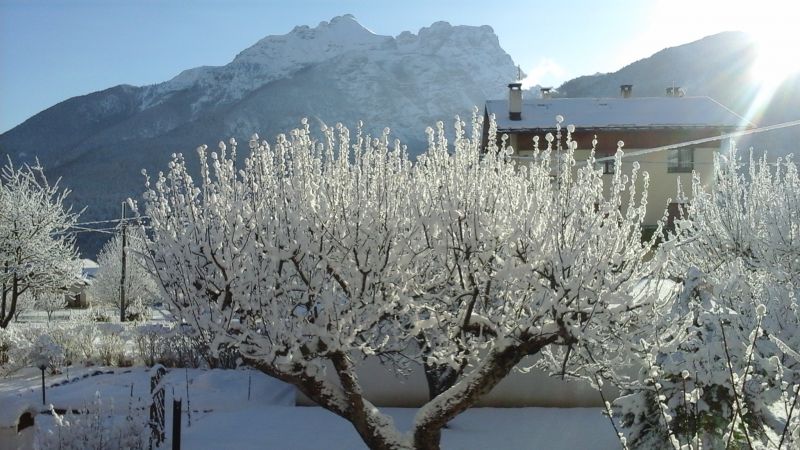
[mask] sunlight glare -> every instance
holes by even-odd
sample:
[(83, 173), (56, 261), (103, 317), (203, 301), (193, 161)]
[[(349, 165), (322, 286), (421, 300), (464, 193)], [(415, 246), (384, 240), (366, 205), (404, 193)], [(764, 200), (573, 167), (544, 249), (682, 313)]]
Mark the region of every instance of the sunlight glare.
[[(762, 84), (762, 89), (769, 88), (774, 88), (789, 76), (800, 72), (800, 59), (796, 57), (797, 51), (800, 46), (800, 33), (795, 29), (784, 27), (777, 23), (765, 23), (757, 29), (750, 32), (756, 41), (758, 52), (750, 73), (754, 79)], [(800, 6), (791, 6), (791, 8), (800, 9)]]

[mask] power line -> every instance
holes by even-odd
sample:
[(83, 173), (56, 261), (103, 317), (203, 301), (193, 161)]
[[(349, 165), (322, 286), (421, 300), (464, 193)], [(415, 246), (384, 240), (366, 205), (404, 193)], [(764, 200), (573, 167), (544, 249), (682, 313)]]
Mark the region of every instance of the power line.
[[(719, 136), (700, 139), (647, 149), (633, 151), (629, 153), (623, 153), (622, 158), (635, 157), (661, 151), (674, 149), (727, 139), (737, 137), (766, 132), (785, 128), (794, 127), (800, 125), (800, 119), (795, 121), (785, 122), (773, 125), (723, 134)], [(600, 162), (614, 160), (616, 156), (611, 156), (597, 158), (594, 162)]]
[(93, 232), (115, 235), (117, 234), (117, 228), (95, 229), (91, 228), (77, 227), (70, 227), (76, 230), (72, 232), (76, 234), (80, 233)]
[(99, 224), (116, 222), (120, 222), (121, 219), (111, 219), (107, 220), (100, 220), (96, 221), (84, 222), (73, 224), (77, 226), (92, 225)]
[(78, 226), (92, 225), (99, 224), (108, 223), (133, 221), (143, 219), (149, 219), (149, 216), (139, 216), (131, 218), (123, 218), (103, 220), (94, 221), (86, 222), (82, 222), (73, 224), (73, 227)]
[[(717, 136), (688, 141), (657, 147), (627, 152), (623, 152), (622, 158), (631, 158), (662, 151), (676, 149), (711, 142), (719, 141), (736, 137), (744, 136), (793, 127), (800, 125), (800, 120), (796, 120), (772, 125), (728, 133)], [(617, 156), (611, 155), (594, 159), (594, 162), (597, 163), (614, 160)], [(519, 160), (534, 160), (534, 156), (524, 156), (512, 155), (511, 158)], [(653, 163), (659, 163), (654, 160)], [(646, 162), (651, 164), (651, 161)]]

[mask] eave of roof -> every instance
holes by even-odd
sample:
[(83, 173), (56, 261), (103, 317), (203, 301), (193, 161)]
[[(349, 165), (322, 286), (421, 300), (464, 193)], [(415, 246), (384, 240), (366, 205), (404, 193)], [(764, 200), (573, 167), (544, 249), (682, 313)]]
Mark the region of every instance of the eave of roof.
[(565, 118), (565, 123), (573, 124), (580, 129), (606, 130), (637, 129), (645, 130), (664, 129), (711, 128), (729, 130), (752, 128), (753, 124), (709, 97), (635, 97), (631, 98), (575, 98), (529, 99), (522, 101), (522, 120), (511, 121), (508, 114), (508, 102), (504, 100), (490, 100), (486, 102), (485, 112), (495, 115), (498, 131), (509, 132), (552, 130), (556, 125), (555, 116), (560, 115)]
[[(602, 127), (583, 127), (575, 126), (581, 131), (618, 131), (622, 130), (629, 131), (645, 131), (662, 130), (666, 131), (671, 130), (700, 130), (711, 129), (725, 131), (732, 131), (752, 127), (750, 126), (718, 126), (700, 125), (696, 126), (686, 125), (663, 125), (643, 126), (619, 124), (617, 125)], [(498, 128), (497, 132), (513, 132), (517, 133), (524, 132), (533, 132), (552, 131), (556, 128), (555, 124), (549, 127), (533, 128)]]

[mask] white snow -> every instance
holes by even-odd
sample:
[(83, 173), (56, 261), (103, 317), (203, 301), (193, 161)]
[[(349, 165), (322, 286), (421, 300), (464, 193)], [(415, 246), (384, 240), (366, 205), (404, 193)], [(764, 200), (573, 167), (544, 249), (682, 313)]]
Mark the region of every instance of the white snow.
[[(601, 415), (601, 408), (578, 408), (568, 409), (546, 408), (475, 408), (467, 411), (452, 421), (447, 429), (443, 430), (442, 449), (481, 449), (537, 449), (560, 450), (589, 449), (618, 449), (619, 444), (607, 419)], [(217, 414), (197, 422), (198, 426), (187, 430), (185, 441), (187, 449), (291, 448), (297, 450), (338, 449), (361, 449), (366, 448), (350, 423), (319, 407), (296, 407), (270, 406)], [(403, 408), (387, 408), (382, 410), (391, 415), (401, 431), (408, 431), (416, 410)], [(241, 433), (230, 433), (231, 429), (240, 429)]]
[(528, 99), (523, 101), (521, 120), (513, 121), (509, 118), (507, 100), (491, 100), (486, 102), (487, 111), (496, 115), (498, 130), (541, 129), (554, 129), (556, 115), (565, 116), (576, 128), (636, 128), (659, 127), (723, 127), (732, 128), (751, 125), (748, 121), (709, 97), (635, 97), (633, 98), (574, 98)]
[[(319, 407), (294, 407), (294, 388), (255, 371), (210, 370), (188, 369), (189, 396), (192, 413), (191, 428), (184, 413), (182, 425), (182, 448), (204, 450), (267, 448), (318, 449), (357, 449), (366, 448), (350, 423)], [(609, 421), (601, 413), (601, 408), (474, 408), (457, 417), (443, 433), (442, 447), (446, 449), (520, 449), (539, 448), (557, 450), (588, 448), (600, 450), (619, 448)], [(67, 379), (67, 374), (47, 377), (47, 401), (57, 408), (80, 408), (91, 404), (97, 391), (106, 405), (112, 397), (117, 411), (124, 415), (133, 385), (133, 396), (145, 398), (149, 391), (149, 371), (143, 367), (127, 368), (69, 368), (69, 378), (74, 381), (58, 386)], [(28, 406), (46, 410), (41, 404), (40, 373), (38, 369), (26, 369), (0, 381), (0, 423), (5, 424)], [(186, 410), (186, 372), (182, 369), (170, 369), (165, 378), (167, 413), (167, 439), (170, 440), (171, 420), (170, 407), (173, 396), (182, 398)], [(416, 410), (404, 408), (381, 408), (393, 418), (401, 431), (408, 432)], [(39, 414), (35, 420), (40, 433), (53, 426), (53, 418)], [(252, 381), (250, 402), (247, 399), (248, 375)]]
[[(461, 86), (460, 90), (455, 87), (456, 79), (436, 79), (422, 75), (426, 72), (437, 73), (443, 69), (409, 64), (423, 56), (431, 56), (431, 66), (446, 60), (458, 66), (454, 73), (469, 72), (478, 80), (477, 86), (497, 88), (483, 94), (480, 98), (491, 98), (502, 94), (502, 89), (512, 74), (508, 73), (513, 64), (509, 56), (500, 50), (498, 40), (491, 27), (453, 26), (446, 22), (438, 22), (423, 28), (416, 34), (405, 32), (396, 37), (375, 34), (363, 26), (350, 14), (319, 23), (316, 27), (298, 26), (287, 34), (267, 36), (241, 52), (226, 66), (204, 66), (186, 70), (169, 81), (148, 87), (143, 93), (142, 110), (154, 106), (169, 97), (169, 93), (196, 87), (203, 91), (202, 98), (192, 107), (197, 110), (206, 103), (235, 101), (265, 84), (292, 76), (302, 70), (326, 61), (339, 60), (333, 66), (334, 70), (343, 73), (336, 78), (342, 80), (342, 88), (359, 100), (368, 101), (374, 96), (368, 89), (427, 89), (432, 93), (425, 96), (433, 103), (438, 98), (466, 95), (461, 91), (474, 88)], [(381, 111), (386, 105), (364, 105), (362, 109), (369, 111)], [(411, 78), (427, 80), (419, 85), (405, 86)], [(376, 87), (375, 79), (386, 79), (385, 86)], [(365, 58), (373, 62), (366, 67), (363, 63)], [(407, 73), (416, 73), (415, 77), (408, 77)], [(416, 105), (422, 108), (430, 108), (425, 105)], [(253, 128), (242, 127), (252, 132)]]

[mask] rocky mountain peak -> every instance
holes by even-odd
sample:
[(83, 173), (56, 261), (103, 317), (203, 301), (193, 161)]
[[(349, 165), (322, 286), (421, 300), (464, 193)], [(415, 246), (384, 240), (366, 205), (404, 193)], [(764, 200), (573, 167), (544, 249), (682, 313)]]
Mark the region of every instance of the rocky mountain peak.
[(346, 51), (371, 49), (391, 41), (392, 37), (377, 35), (364, 27), (350, 14), (335, 17), (329, 21), (322, 21), (314, 28), (304, 25), (298, 26), (288, 33), (283, 35), (273, 35), (265, 37), (252, 46), (237, 55), (231, 64), (246, 64), (273, 65), (279, 62), (274, 59), (280, 57), (290, 57), (296, 62), (314, 62), (337, 56)]
[[(142, 167), (153, 173), (163, 170), (172, 152), (188, 152), (202, 144), (210, 144), (233, 137), (244, 142), (255, 132), (267, 139), (296, 127), (305, 116), (316, 125), (341, 122), (351, 126), (363, 119), (369, 133), (378, 132), (388, 125), (413, 154), (422, 151), (426, 146), (425, 128), (439, 120), (452, 120), (457, 113), (465, 117), (489, 98), (503, 97), (506, 85), (517, 72), (512, 58), (503, 50), (490, 27), (456, 26), (440, 21), (415, 33), (405, 32), (396, 37), (376, 34), (361, 25), (352, 15), (342, 15), (313, 26), (298, 26), (286, 34), (267, 36), (237, 55), (224, 66), (206, 66), (189, 69), (163, 83), (141, 87), (116, 87), (67, 100), (40, 113), (0, 136), (0, 150), (16, 158), (39, 158), (51, 177), (63, 177), (64, 186), (71, 188), (76, 207), (88, 206), (85, 220), (106, 219), (126, 197), (137, 197), (143, 190)], [(102, 242), (81, 242), (91, 256)]]

